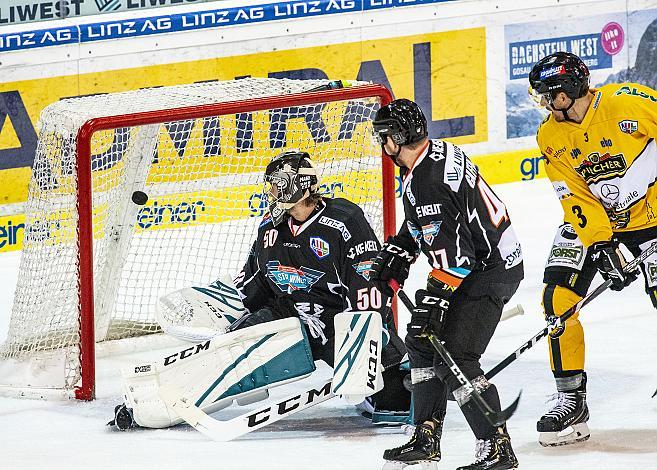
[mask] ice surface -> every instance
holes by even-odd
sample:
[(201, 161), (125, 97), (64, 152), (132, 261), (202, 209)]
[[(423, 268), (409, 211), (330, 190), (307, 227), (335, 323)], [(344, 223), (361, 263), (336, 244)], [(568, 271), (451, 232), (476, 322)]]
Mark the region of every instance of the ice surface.
[[(91, 403), (37, 401), (0, 398), (0, 469), (73, 469), (94, 467), (98, 469), (277, 469), (380, 469), (383, 463), (381, 456), (383, 449), (403, 443), (408, 438), (394, 429), (373, 428), (350, 407), (337, 398), (233, 442), (225, 443), (211, 442), (190, 427), (180, 426), (173, 429), (119, 433), (110, 431), (104, 425), (112, 416), (113, 406), (120, 401), (116, 365), (131, 363), (129, 358), (99, 361), (98, 400)], [(644, 294), (642, 283), (638, 281), (621, 293), (607, 292), (583, 311), (582, 318), (586, 334), (591, 438), (587, 443), (546, 450), (537, 443), (535, 420), (548, 408), (544, 401), (554, 391), (545, 339), (495, 379), (504, 405), (508, 405), (521, 388), (523, 395), (517, 413), (509, 422), (509, 431), (522, 468), (539, 470), (570, 469), (657, 469), (657, 399), (649, 398), (657, 385), (657, 314)], [(561, 220), (561, 209), (547, 179), (496, 186), (495, 190), (507, 205), (525, 256), (526, 277), (511, 304), (522, 303), (526, 313), (501, 324), (484, 356), (483, 366), (487, 370), (543, 327), (540, 305), (543, 265), (556, 228)], [(473, 461), (474, 439), (464, 419), (454, 404), (450, 403), (442, 442), (443, 460), (440, 468), (451, 469)], [(19, 257), (15, 252), (0, 256), (0, 340), (6, 335)], [(406, 289), (411, 293), (423, 283), (427, 270), (426, 262), (422, 258), (414, 267)], [(401, 312), (402, 325), (407, 321), (407, 313)], [(322, 368), (318, 373), (326, 375), (328, 369)]]

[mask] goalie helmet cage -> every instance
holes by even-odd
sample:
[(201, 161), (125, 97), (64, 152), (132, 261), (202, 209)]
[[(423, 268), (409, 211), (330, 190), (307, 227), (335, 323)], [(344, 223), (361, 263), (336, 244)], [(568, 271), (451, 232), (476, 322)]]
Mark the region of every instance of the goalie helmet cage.
[(95, 397), (96, 343), (139, 336), (160, 331), (155, 321), (155, 304), (160, 295), (186, 286), (208, 284), (221, 276), (236, 274), (244, 262), (265, 208), (261, 193), (263, 169), (272, 157), (290, 147), (308, 151), (320, 170), (322, 190), (330, 196), (343, 196), (360, 205), (369, 217), (379, 238), (395, 233), (394, 167), (371, 138), (371, 122), (377, 109), (393, 99), (384, 86), (355, 82), (349, 88), (309, 91), (329, 81), (245, 78), (66, 99), (48, 106), (41, 115), (40, 132), (26, 207), (23, 251), (7, 339), (0, 349), (0, 390), (2, 394), (46, 398), (67, 396), (89, 401)]

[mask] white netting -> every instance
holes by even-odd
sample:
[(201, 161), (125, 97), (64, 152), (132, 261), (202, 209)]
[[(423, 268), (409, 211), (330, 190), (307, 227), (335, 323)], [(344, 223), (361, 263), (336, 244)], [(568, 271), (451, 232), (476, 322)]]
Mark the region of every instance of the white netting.
[[(95, 325), (97, 342), (157, 332), (155, 305), (159, 295), (187, 286), (207, 284), (223, 275), (234, 275), (242, 266), (264, 211), (264, 198), (260, 197), (263, 170), (271, 158), (285, 149), (295, 148), (308, 151), (321, 171), (323, 187), (328, 196), (346, 197), (362, 206), (371, 219), (379, 236), (383, 233), (380, 149), (372, 144), (370, 122), (380, 102), (372, 98), (300, 106), (288, 105), (276, 109), (177, 121), (173, 110), (167, 117), (168, 122), (96, 132), (92, 138), (93, 246)], [(24, 248), (8, 337), (0, 352), (0, 380), (4, 385), (71, 389), (80, 381), (78, 263), (76, 191), (76, 138), (79, 128), (91, 118), (120, 115), (298, 93), (326, 83), (322, 80), (308, 81), (266, 79), (245, 79), (226, 82), (213, 82), (62, 100), (48, 107), (41, 115), (40, 136), (27, 203)], [(136, 190), (149, 195), (146, 205), (134, 204), (132, 197)]]

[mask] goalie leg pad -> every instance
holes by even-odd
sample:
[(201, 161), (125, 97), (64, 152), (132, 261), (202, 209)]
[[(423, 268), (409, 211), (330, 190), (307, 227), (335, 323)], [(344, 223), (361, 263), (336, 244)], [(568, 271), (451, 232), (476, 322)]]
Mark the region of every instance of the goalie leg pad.
[(313, 372), (315, 368), (308, 341), (298, 319), (288, 318), (258, 325), (217, 336), (203, 343), (199, 343), (163, 358), (158, 362), (139, 366), (123, 371), (124, 393), (127, 407), (132, 409), (135, 422), (142, 427), (163, 428), (183, 422), (168, 398), (173, 397), (194, 405), (207, 413), (212, 413), (228, 406), (236, 400), (240, 403), (250, 402), (257, 398), (267, 398), (266, 389), (303, 378)]
[(334, 372), (332, 390), (333, 394), (341, 394), (350, 403), (355, 404), (359, 403), (366, 397), (380, 391), (383, 387), (381, 356), (383, 342), (381, 315), (377, 312), (364, 311), (360, 312), (343, 312), (336, 315), (334, 319), (335, 331), (335, 347)]

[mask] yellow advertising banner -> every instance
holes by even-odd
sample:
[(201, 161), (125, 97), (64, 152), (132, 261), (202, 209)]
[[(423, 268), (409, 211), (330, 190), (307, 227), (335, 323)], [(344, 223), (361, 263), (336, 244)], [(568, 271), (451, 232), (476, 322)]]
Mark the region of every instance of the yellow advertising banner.
[[(321, 46), (211, 59), (31, 80), (0, 84), (0, 117), (4, 116), (4, 122), (0, 122), (0, 177), (4, 183), (0, 187), (0, 204), (26, 201), (29, 172), (36, 146), (35, 125), (42, 109), (49, 104), (65, 97), (115, 92), (212, 80), (228, 80), (244, 76), (283, 78), (319, 78), (368, 80), (388, 86), (396, 97), (407, 97), (419, 102), (427, 115), (431, 137), (448, 138), (455, 143), (483, 142), (488, 139), (487, 121), (485, 28), (471, 29)], [(160, 144), (163, 148), (172, 145), (164, 135)]]

